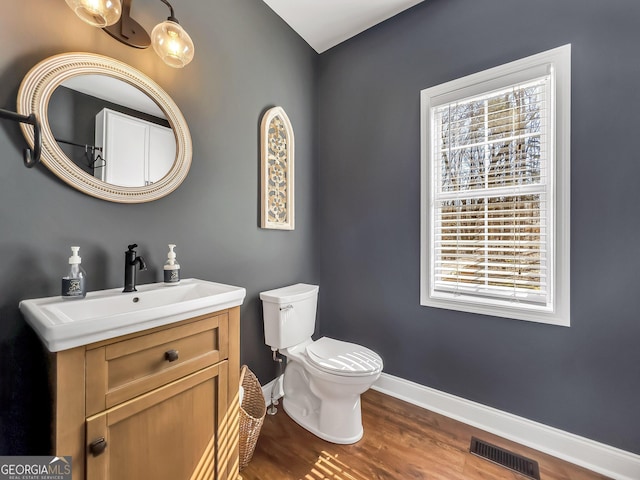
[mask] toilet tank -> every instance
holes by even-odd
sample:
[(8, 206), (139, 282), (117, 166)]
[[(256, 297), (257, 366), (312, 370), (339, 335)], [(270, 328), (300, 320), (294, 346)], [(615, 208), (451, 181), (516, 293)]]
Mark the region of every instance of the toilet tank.
[(319, 286), (300, 283), (294, 285), (259, 293), (263, 304), (263, 317), (265, 337), (265, 343), (273, 349), (280, 349), (294, 346), (310, 338), (314, 332), (318, 292)]

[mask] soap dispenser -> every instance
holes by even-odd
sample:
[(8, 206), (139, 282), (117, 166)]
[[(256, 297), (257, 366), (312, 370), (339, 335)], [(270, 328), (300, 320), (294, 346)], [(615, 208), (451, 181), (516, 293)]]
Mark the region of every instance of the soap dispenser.
[(61, 285), (61, 295), (63, 299), (73, 299), (84, 298), (86, 295), (86, 273), (80, 265), (81, 263), (81, 258), (78, 254), (80, 246), (71, 246), (72, 255), (69, 259), (69, 264), (70, 266), (68, 274), (62, 278)]
[(176, 253), (174, 252), (175, 244), (169, 244), (168, 246), (170, 250), (167, 255), (167, 259), (164, 265), (164, 283), (167, 285), (175, 285), (179, 284), (180, 280), (180, 265), (176, 261)]

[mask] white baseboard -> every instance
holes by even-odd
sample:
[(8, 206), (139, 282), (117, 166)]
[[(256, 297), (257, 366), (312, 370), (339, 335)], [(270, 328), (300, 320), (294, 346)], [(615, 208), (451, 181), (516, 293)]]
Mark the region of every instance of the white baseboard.
[[(387, 374), (383, 373), (372, 388), (386, 394), (481, 429), (607, 476), (619, 480), (640, 480), (640, 455), (628, 452), (499, 410)], [(272, 391), (268, 389), (269, 397)]]

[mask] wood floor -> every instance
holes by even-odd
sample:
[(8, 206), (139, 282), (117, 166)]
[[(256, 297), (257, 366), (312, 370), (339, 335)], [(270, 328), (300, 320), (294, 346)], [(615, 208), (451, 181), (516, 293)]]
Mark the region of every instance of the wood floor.
[(353, 445), (336, 445), (321, 440), (294, 423), (279, 406), (276, 416), (267, 415), (251, 463), (240, 473), (243, 480), (404, 480), (413, 479), (446, 480), (502, 479), (523, 480), (528, 478), (468, 453), (471, 435), (539, 462), (541, 480), (591, 480), (608, 478), (448, 418), (369, 389), (362, 397), (362, 413), (365, 434), (361, 441)]

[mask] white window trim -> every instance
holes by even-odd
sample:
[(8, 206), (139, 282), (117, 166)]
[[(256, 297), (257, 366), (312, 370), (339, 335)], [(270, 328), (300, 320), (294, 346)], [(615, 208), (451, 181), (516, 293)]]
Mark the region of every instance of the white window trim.
[[(571, 45), (567, 45), (426, 89), (421, 91), (421, 268), (420, 305), (564, 326), (570, 326), (570, 87)], [(491, 91), (544, 74), (551, 74), (551, 93), (555, 98), (555, 116), (550, 140), (551, 160), (551, 174), (553, 181), (552, 201), (556, 208), (552, 213), (551, 226), (554, 230), (553, 261), (551, 268), (552, 283), (550, 287), (551, 306), (517, 304), (503, 300), (496, 301), (483, 298), (473, 299), (451, 293), (432, 291), (431, 276), (432, 241), (431, 237), (432, 181), (430, 177), (431, 167), (431, 107)]]

